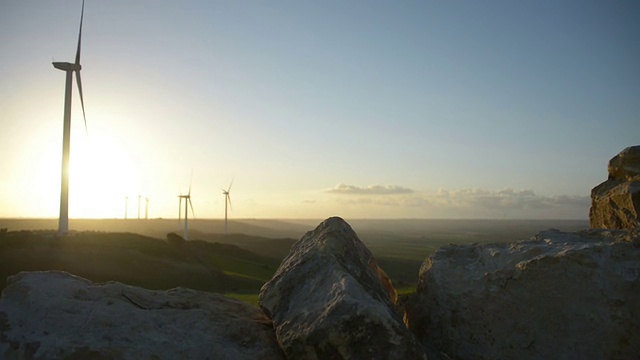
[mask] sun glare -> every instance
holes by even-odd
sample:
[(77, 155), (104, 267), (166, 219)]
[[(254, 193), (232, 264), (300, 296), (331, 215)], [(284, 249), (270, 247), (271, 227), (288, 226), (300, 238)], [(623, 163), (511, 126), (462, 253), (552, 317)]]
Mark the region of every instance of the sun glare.
[(72, 147), (70, 163), (70, 210), (69, 217), (74, 218), (110, 218), (122, 216), (124, 197), (128, 194), (138, 193), (140, 186), (140, 177), (133, 161), (121, 148), (117, 143), (109, 139), (91, 135), (91, 137), (77, 136)]

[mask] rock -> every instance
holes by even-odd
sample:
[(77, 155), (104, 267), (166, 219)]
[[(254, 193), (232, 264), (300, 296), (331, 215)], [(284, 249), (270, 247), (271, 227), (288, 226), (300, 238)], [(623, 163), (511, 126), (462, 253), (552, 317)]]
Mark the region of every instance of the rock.
[(0, 359), (55, 359), (59, 358), (150, 359), (284, 359), (276, 340), (271, 321), (256, 307), (216, 294), (181, 288), (164, 291), (153, 291), (114, 282), (99, 284), (64, 272), (49, 271), (45, 272), (24, 272), (10, 277), (0, 299)]
[(452, 358), (475, 359), (635, 359), (640, 352), (640, 236), (637, 231), (619, 230), (591, 230), (575, 233), (563, 233), (554, 229), (540, 233), (531, 239), (510, 244), (452, 245), (441, 248), (424, 263), (421, 269), (416, 296), (406, 316), (409, 327), (425, 346), (443, 351)]
[(389, 279), (376, 263), (371, 253), (344, 220), (334, 217), (326, 220), (313, 231), (309, 232), (293, 245), (290, 254), (285, 258), (274, 276), (261, 290), (259, 300), (261, 307), (273, 319), (277, 338), (287, 357), (291, 359), (417, 359), (426, 358), (423, 349), (404, 325), (400, 317), (394, 313), (395, 291)]
[(610, 160), (608, 167), (609, 176), (607, 180), (591, 190), (592, 203), (589, 215), (591, 228), (605, 228), (610, 229), (635, 228), (640, 226), (640, 146), (633, 146), (625, 149)]
[(611, 159), (608, 166), (609, 179), (616, 179), (626, 181), (637, 181), (640, 174), (640, 145), (632, 146), (625, 149)]

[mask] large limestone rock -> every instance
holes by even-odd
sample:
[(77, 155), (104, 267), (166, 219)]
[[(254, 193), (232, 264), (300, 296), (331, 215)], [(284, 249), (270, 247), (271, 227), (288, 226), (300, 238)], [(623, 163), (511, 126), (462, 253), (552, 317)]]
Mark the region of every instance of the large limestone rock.
[(624, 230), (592, 230), (576, 233), (563, 233), (556, 230), (547, 230), (530, 239), (510, 244), (497, 244), (450, 246), (441, 248), (424, 263), (421, 269), (416, 298), (407, 315), (408, 326), (426, 346), (442, 350), (453, 358), (468, 359), (636, 359), (640, 351), (640, 234)]
[(258, 308), (220, 295), (181, 288), (165, 291), (153, 291), (113, 282), (102, 284), (96, 284), (68, 273), (51, 271), (23, 273), (10, 277), (8, 287), (4, 290), (0, 299), (0, 359), (243, 359), (284, 359), (283, 355), (277, 344), (271, 322)]
[(278, 340), (288, 358), (293, 359), (421, 359), (426, 357), (422, 348), (394, 312), (395, 290), (384, 273), (377, 265), (371, 253), (364, 245), (346, 222), (339, 218), (329, 218), (293, 245), (290, 253), (283, 261), (272, 280), (263, 286), (260, 295), (260, 305), (273, 320)]
[(609, 178), (591, 190), (592, 204), (589, 215), (591, 228), (606, 228), (610, 229), (633, 228), (640, 226), (640, 146), (633, 146), (625, 149), (610, 160), (608, 167)]

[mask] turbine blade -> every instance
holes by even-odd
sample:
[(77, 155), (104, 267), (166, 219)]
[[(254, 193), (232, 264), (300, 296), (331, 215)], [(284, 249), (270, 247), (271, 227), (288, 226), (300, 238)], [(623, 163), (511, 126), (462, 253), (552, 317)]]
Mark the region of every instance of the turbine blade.
[(183, 198), (179, 197), (179, 222), (181, 218), (181, 205), (182, 199)]
[(81, 81), (80, 72), (78, 69), (76, 72), (76, 77), (77, 83), (82, 109), (84, 122), (85, 128), (85, 132), (86, 132), (88, 136), (88, 133), (85, 110), (83, 96), (82, 85)]
[(232, 186), (234, 180), (233, 179), (230, 183), (229, 188), (228, 186), (227, 192), (229, 192)]
[(80, 25), (79, 30), (78, 43), (75, 61), (75, 63), (77, 66), (80, 62), (81, 45), (82, 27), (83, 20), (84, 6), (84, 0), (83, 0), (81, 14)]
[(190, 196), (188, 199), (189, 204), (191, 208), (193, 218), (195, 219), (195, 214), (191, 200)]
[(228, 200), (229, 206), (230, 211), (232, 208), (230, 196), (228, 193), (226, 195)]

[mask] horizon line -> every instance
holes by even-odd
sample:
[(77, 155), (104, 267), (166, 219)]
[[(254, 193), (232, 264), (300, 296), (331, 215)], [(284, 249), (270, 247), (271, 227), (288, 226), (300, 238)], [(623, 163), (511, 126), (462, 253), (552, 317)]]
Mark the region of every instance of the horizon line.
[[(412, 218), (405, 217), (399, 218), (371, 217), (359, 217), (351, 218), (343, 216), (334, 215), (329, 217), (319, 218), (309, 218), (273, 217), (257, 218), (253, 217), (249, 218), (240, 218), (230, 219), (227, 221), (236, 221), (259, 220), (271, 221), (280, 220), (309, 221), (322, 221), (332, 217), (339, 217), (344, 219), (348, 218), (351, 220), (380, 220), (384, 221), (393, 220), (438, 220), (457, 221), (461, 220), (488, 221), (575, 221), (589, 221), (589, 218), (499, 218), (423, 218), (418, 217)], [(144, 221), (159, 220), (182, 221), (184, 218), (159, 217), (151, 218), (70, 218), (68, 220), (81, 221), (85, 220), (90, 221)], [(0, 217), (0, 220), (49, 220), (53, 221), (58, 220), (58, 217)], [(188, 221), (224, 221), (224, 218), (192, 218)]]

